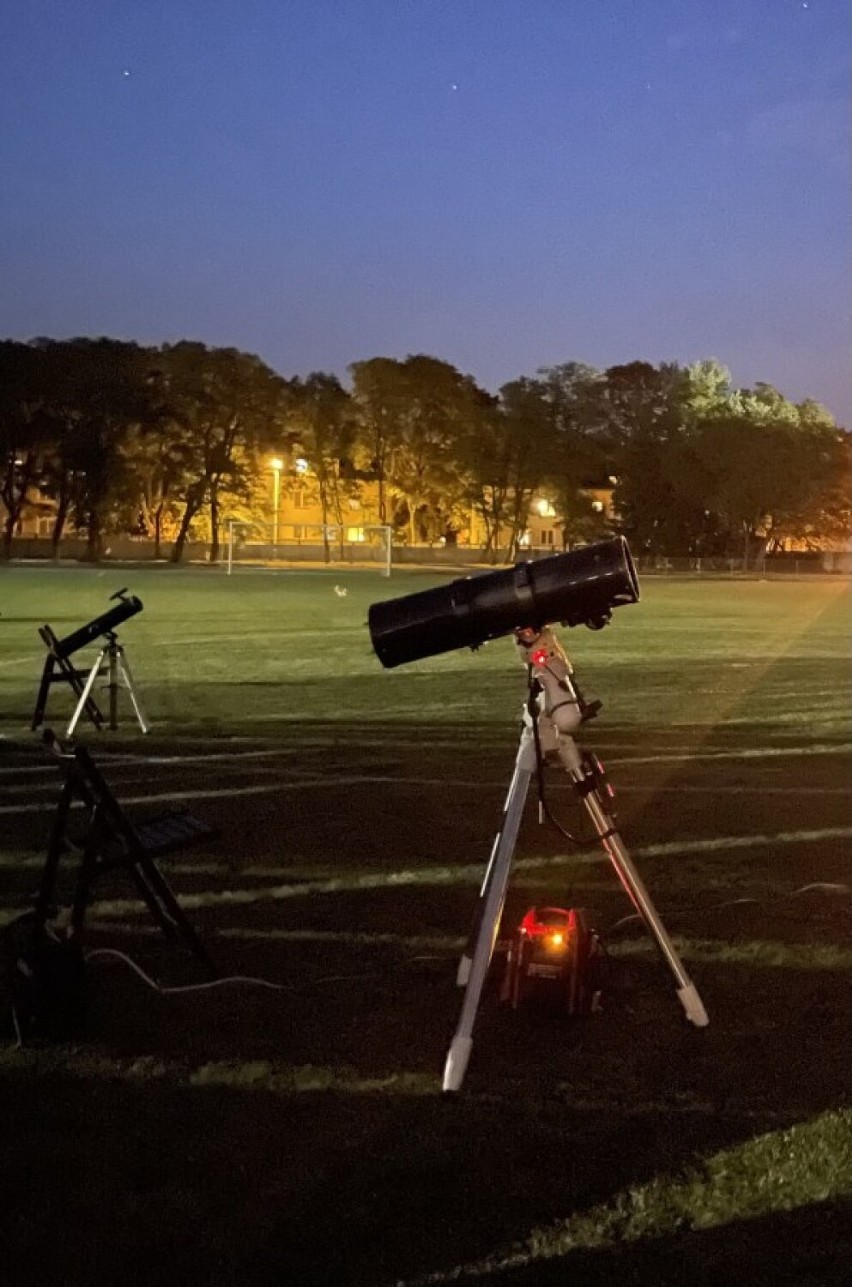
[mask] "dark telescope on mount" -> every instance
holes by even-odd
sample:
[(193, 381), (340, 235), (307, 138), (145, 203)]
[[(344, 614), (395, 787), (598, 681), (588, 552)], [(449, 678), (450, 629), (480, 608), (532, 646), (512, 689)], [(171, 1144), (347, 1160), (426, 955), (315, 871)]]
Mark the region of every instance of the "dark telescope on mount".
[(597, 630), (609, 621), (613, 608), (639, 601), (638, 578), (626, 539), (619, 537), (537, 560), (517, 563), (513, 567), (456, 580), (447, 585), (370, 605), (368, 621), (373, 648), (386, 669), (467, 646), (474, 649), (487, 641), (525, 628), (538, 629), (555, 622), (571, 627), (582, 624)]
[[(114, 606), (60, 640), (48, 623), (41, 627), (38, 632), (48, 651), (42, 675), (31, 725), (33, 731), (43, 723), (50, 690), (55, 683), (68, 684), (79, 701), (66, 730), (66, 737), (70, 739), (83, 712), (98, 729), (104, 725), (104, 718), (93, 695), (93, 686), (102, 672), (108, 673), (109, 707), (109, 727), (115, 730), (118, 726), (117, 703), (119, 687), (128, 689), (142, 731), (146, 733), (148, 727), (139, 705), (125, 652), (115, 633), (118, 626), (143, 610), (142, 601), (122, 587), (110, 599)], [(100, 640), (100, 652), (88, 669), (80, 669), (70, 660), (77, 652)]]
[(124, 621), (142, 611), (143, 605), (140, 599), (132, 595), (128, 596), (126, 588), (122, 588), (110, 597), (111, 601), (117, 600), (116, 606), (64, 638), (52, 641), (52, 649), (55, 655), (61, 658), (67, 658), (77, 651), (102, 636), (108, 636)]

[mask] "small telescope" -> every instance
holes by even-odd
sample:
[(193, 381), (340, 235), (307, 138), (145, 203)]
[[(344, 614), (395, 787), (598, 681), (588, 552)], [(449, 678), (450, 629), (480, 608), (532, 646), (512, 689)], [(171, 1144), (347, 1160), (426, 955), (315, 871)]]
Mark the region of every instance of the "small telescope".
[(613, 608), (639, 601), (638, 579), (626, 539), (619, 537), (537, 560), (518, 563), (510, 568), (456, 580), (450, 584), (371, 605), (367, 618), (373, 647), (383, 666), (389, 668), (463, 647), (475, 649), (487, 641), (526, 628), (539, 629), (555, 621), (570, 627), (582, 624), (598, 630), (610, 620)]
[(61, 640), (55, 639), (50, 643), (56, 657), (67, 658), (96, 639), (102, 636), (108, 637), (124, 621), (142, 611), (143, 605), (139, 598), (132, 595), (128, 596), (126, 588), (122, 588), (110, 597), (110, 602), (117, 600), (116, 606)]
[[(124, 648), (118, 641), (115, 631), (120, 624), (142, 611), (143, 603), (123, 587), (109, 598), (116, 605), (61, 640), (48, 624), (44, 625), (38, 632), (48, 652), (42, 675), (31, 725), (33, 731), (44, 722), (49, 691), (54, 683), (67, 683), (78, 700), (76, 708), (66, 730), (66, 738), (71, 737), (82, 714), (86, 714), (93, 725), (100, 730), (106, 720), (93, 695), (93, 686), (103, 671), (107, 674), (109, 699), (109, 728), (118, 728), (118, 694), (120, 687), (127, 689), (142, 731), (147, 732), (147, 722), (141, 710)], [(88, 670), (79, 670), (69, 658), (98, 639), (103, 639), (98, 656)]]

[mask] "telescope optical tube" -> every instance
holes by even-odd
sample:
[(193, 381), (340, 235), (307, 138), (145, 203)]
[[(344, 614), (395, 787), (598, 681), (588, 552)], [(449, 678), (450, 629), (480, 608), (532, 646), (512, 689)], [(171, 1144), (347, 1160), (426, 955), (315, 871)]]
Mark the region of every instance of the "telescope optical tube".
[(139, 597), (131, 596), (119, 600), (116, 606), (64, 638), (57, 641), (54, 651), (62, 658), (67, 658), (99, 637), (113, 631), (119, 624), (142, 611), (143, 605)]
[(597, 628), (608, 621), (613, 608), (639, 601), (638, 579), (626, 539), (619, 537), (563, 553), (517, 564), (510, 568), (456, 580), (447, 585), (371, 605), (367, 618), (373, 647), (383, 666), (389, 668), (463, 647), (476, 648), (487, 641), (523, 628), (538, 629), (555, 621), (571, 627), (582, 624)]

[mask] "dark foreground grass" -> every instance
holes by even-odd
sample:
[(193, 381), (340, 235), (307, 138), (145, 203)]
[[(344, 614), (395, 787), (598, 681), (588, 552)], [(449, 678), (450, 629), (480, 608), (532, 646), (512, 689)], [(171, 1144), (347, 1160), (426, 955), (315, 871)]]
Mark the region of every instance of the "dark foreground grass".
[[(667, 978), (605, 863), (526, 818), (507, 910), (509, 922), (535, 900), (595, 907), (610, 947), (604, 1016), (572, 1027), (484, 1005), (464, 1094), (441, 1096), (440, 1071), (459, 1008), (454, 968), (513, 762), (524, 677), (508, 641), (384, 673), (372, 655), (364, 623), (369, 602), (429, 584), (425, 576), (223, 575), (197, 570), (0, 569), (0, 886), (7, 920), (31, 899), (56, 795), (55, 771), (26, 730), (44, 654), (35, 629), (46, 620), (62, 635), (104, 610), (108, 594), (126, 582), (146, 608), (121, 631), (153, 729), (142, 739), (125, 710), (120, 732), (88, 738), (116, 791), (136, 814), (184, 800), (222, 832), (221, 841), (166, 862), (171, 879), (223, 972), (279, 981), (282, 991), (247, 985), (158, 996), (114, 954), (91, 958), (92, 1027), (84, 1043), (20, 1051), (9, 1038), (1, 1056), (3, 1282), (388, 1284), (439, 1281), (518, 1283), (842, 1283), (849, 1262), (850, 1128), (848, 1095), (849, 599), (843, 582), (645, 581), (641, 604), (619, 611), (606, 632), (563, 632), (582, 681), (606, 706), (587, 736), (613, 773), (624, 835), (707, 1005), (712, 1024), (701, 1033), (686, 1028)], [(196, 982), (193, 962), (155, 933), (126, 882), (101, 886), (90, 914), (88, 948), (124, 952), (164, 984)], [(557, 774), (548, 787), (555, 812), (580, 826)], [(72, 705), (57, 691), (50, 705), (57, 728)]]

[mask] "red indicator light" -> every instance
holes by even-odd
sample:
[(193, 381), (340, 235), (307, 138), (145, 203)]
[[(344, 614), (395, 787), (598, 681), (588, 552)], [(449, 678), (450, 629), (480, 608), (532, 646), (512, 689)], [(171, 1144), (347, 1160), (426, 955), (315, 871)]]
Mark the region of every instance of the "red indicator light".
[(543, 667), (546, 665), (550, 655), (546, 649), (536, 649), (531, 655), (532, 662), (534, 666)]
[(519, 926), (519, 935), (533, 939), (544, 938), (551, 946), (560, 947), (566, 943), (570, 935), (569, 912), (563, 909), (544, 909), (543, 918), (539, 918), (538, 911), (535, 907), (528, 910)]

